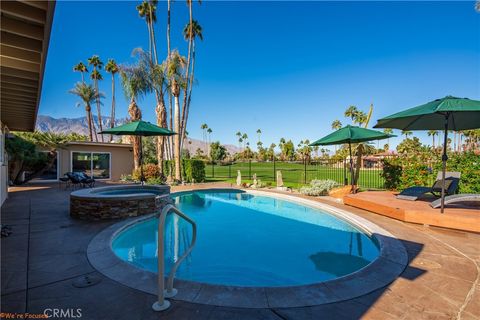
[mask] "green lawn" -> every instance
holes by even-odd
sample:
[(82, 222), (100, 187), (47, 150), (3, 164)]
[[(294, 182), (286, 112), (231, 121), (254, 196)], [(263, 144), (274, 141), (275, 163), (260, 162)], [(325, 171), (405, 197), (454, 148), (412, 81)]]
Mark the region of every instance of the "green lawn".
[[(275, 162), (275, 170), (281, 170), (283, 178), (284, 184), (290, 187), (297, 188), (314, 179), (332, 179), (343, 185), (345, 173), (350, 183), (349, 172), (345, 170), (342, 162), (327, 165), (323, 164), (311, 164), (306, 166), (306, 171), (303, 163)], [(250, 175), (256, 174), (257, 178), (265, 182), (274, 182), (274, 167), (273, 162), (251, 162), (251, 169), (248, 162), (239, 162), (232, 165), (215, 165), (207, 164), (205, 169), (207, 180), (214, 181), (227, 181), (234, 182), (237, 174), (237, 170), (241, 171), (243, 181), (251, 180)], [(362, 169), (360, 174), (359, 183), (362, 188), (380, 189), (384, 189), (384, 179), (380, 177), (381, 169)]]

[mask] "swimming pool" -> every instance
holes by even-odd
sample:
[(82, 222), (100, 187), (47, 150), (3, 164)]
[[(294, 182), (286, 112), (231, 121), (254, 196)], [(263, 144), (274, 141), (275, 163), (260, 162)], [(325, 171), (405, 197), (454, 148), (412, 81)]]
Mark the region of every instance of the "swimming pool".
[[(254, 287), (274, 287), (304, 285), (331, 280), (354, 272), (366, 266), (379, 256), (379, 246), (375, 240), (355, 226), (333, 215), (302, 204), (268, 196), (240, 192), (232, 191), (199, 191), (177, 194), (172, 196), (176, 206), (196, 221), (198, 229), (197, 243), (192, 253), (183, 263), (176, 274), (179, 279), (211, 284)], [(157, 267), (156, 247), (157, 239), (157, 219), (152, 218), (129, 227), (118, 234), (112, 241), (112, 249), (119, 258), (139, 268), (155, 272)], [(191, 236), (191, 228), (187, 223), (173, 215), (169, 215), (166, 222), (165, 251), (166, 272), (189, 245)]]

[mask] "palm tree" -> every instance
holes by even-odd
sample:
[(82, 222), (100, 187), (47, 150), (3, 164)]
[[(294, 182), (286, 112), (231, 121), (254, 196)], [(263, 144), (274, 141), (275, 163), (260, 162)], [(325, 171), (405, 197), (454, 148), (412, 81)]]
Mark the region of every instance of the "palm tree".
[(173, 50), (170, 55), (167, 66), (166, 74), (169, 81), (170, 89), (175, 101), (174, 120), (174, 131), (178, 133), (178, 134), (174, 136), (174, 147), (175, 169), (175, 177), (177, 180), (181, 180), (181, 174), (180, 153), (181, 149), (180, 142), (180, 134), (182, 132), (180, 126), (180, 109), (179, 98), (181, 91), (185, 84), (184, 71), (185, 71), (186, 63), (185, 57), (181, 56), (178, 50)]
[(355, 115), (354, 116), (353, 122), (359, 125), (360, 127), (366, 123), (368, 118), (367, 114), (366, 114), (362, 111), (357, 111)]
[[(192, 90), (193, 86), (194, 78), (195, 56), (195, 40), (197, 37), (201, 40), (203, 40), (202, 28), (195, 19), (190, 21), (184, 28), (183, 33), (184, 39), (188, 41), (189, 47), (187, 62), (186, 75), (187, 80), (184, 92), (184, 96), (182, 118), (182, 127), (185, 132), (187, 124), (190, 106)], [(191, 7), (191, 0), (186, 2), (189, 2)]]
[(147, 0), (149, 1), (144, 0), (141, 4), (136, 7), (140, 17), (145, 19), (147, 25), (149, 36), (149, 48), (150, 56), (154, 58), (156, 63), (158, 64), (158, 59), (157, 55), (155, 35), (154, 28), (154, 24), (156, 21), (156, 7), (159, 0)]
[(257, 129), (256, 134), (257, 132), (258, 138), (258, 142), (260, 142), (262, 132), (261, 129)]
[(205, 123), (203, 124), (202, 124), (200, 128), (202, 129), (202, 139), (204, 143), (205, 149), (206, 151), (207, 149), (207, 135), (206, 130), (208, 129), (208, 125)]
[[(118, 66), (114, 60), (113, 59), (109, 59), (105, 67), (105, 71), (111, 74), (112, 76), (112, 84), (111, 82), (112, 90), (112, 98), (111, 117), (111, 121), (110, 126), (112, 129), (115, 125), (115, 75), (119, 70)], [(112, 140), (112, 136), (111, 135), (110, 140)]]
[(428, 132), (428, 136), (432, 136), (432, 148), (435, 152), (435, 136), (438, 135), (438, 131), (434, 130), (429, 130)]
[[(341, 128), (342, 128), (342, 123), (338, 120), (334, 120), (331, 125), (331, 127), (333, 130), (337, 130)], [(337, 151), (337, 146), (335, 145), (334, 147), (335, 151), (335, 155)]]
[(244, 145), (244, 149), (246, 148), (247, 138), (248, 140), (248, 135), (245, 133), (242, 134), (242, 138)]
[(241, 141), (240, 140), (242, 135), (240, 131), (239, 130), (236, 134), (236, 136), (237, 136), (239, 140), (238, 139), (239, 145), (239, 149), (241, 149)]
[(407, 137), (413, 134), (413, 132), (408, 130), (402, 130), (402, 135), (405, 135), (405, 139), (409, 138)]
[(331, 125), (331, 127), (333, 130), (337, 130), (341, 128), (342, 128), (342, 123), (338, 120), (334, 120)]
[[(91, 74), (91, 79), (95, 81), (94, 82), (95, 89), (97, 92), (99, 91), (98, 86), (98, 81), (103, 79), (99, 71), (102, 68), (103, 64), (98, 55), (93, 55), (92, 57), (88, 58), (88, 64), (93, 66), (93, 71)], [(100, 131), (103, 131), (102, 119), (101, 114), (100, 100), (98, 98), (96, 102), (97, 106), (97, 114), (99, 127)], [(103, 143), (103, 134), (101, 137)]]
[(240, 152), (242, 152), (242, 146), (243, 140), (241, 136), (238, 138)]
[[(141, 67), (134, 65), (136, 66), (121, 66), (120, 71), (121, 81), (124, 92), (127, 98), (131, 100), (128, 109), (131, 121), (141, 120), (143, 114), (137, 104), (137, 99), (149, 91), (149, 86), (144, 71)], [(133, 142), (134, 164), (134, 168), (138, 170), (140, 163), (140, 138), (136, 136), (132, 138)]]
[(210, 150), (211, 138), (211, 133), (213, 132), (211, 128), (208, 128), (207, 131), (208, 137), (207, 152), (208, 156), (210, 154)]
[[(393, 129), (389, 128), (386, 128), (382, 131), (386, 134), (392, 135), (391, 134), (393, 133)], [(387, 138), (387, 143), (388, 147), (390, 145), (389, 140), (391, 138)], [(387, 151), (389, 150), (384, 150)]]
[[(156, 114), (157, 125), (161, 127), (167, 127), (167, 111), (164, 98), (164, 91), (166, 86), (165, 69), (165, 63), (159, 65), (152, 61), (151, 55), (138, 48), (133, 51), (133, 54), (138, 56), (139, 60), (139, 65), (143, 70), (149, 87), (149, 91), (153, 91), (155, 94), (156, 102), (156, 106), (155, 110)], [(169, 156), (170, 148), (165, 148), (165, 143), (169, 141), (169, 140), (162, 136), (156, 138), (156, 144), (157, 160), (160, 172), (163, 176), (164, 172), (164, 157), (165, 149), (167, 150), (167, 156)]]
[(80, 72), (81, 74), (82, 83), (84, 83), (85, 82), (84, 77), (84, 73), (88, 73), (88, 69), (87, 68), (84, 64), (83, 62), (80, 62), (72, 68), (76, 72)]
[(91, 108), (91, 104), (95, 101), (99, 101), (104, 95), (96, 91), (92, 85), (88, 85), (83, 82), (78, 82), (74, 88), (69, 91), (69, 92), (78, 96), (83, 102), (85, 106), (86, 115), (89, 131), (89, 137), (90, 141), (93, 141), (93, 122)]
[(346, 117), (351, 118), (352, 122), (354, 122), (356, 116), (358, 112), (358, 111), (357, 107), (352, 105), (348, 107), (344, 114), (345, 116)]

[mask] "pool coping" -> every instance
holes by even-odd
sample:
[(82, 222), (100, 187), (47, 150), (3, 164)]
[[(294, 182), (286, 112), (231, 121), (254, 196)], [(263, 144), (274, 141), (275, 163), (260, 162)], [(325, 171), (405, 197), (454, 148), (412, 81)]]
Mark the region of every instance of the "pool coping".
[[(227, 307), (254, 308), (279, 308), (302, 307), (332, 303), (352, 299), (372, 292), (386, 286), (392, 282), (401, 274), (408, 264), (408, 257), (406, 249), (398, 239), (386, 230), (367, 220), (345, 210), (311, 200), (291, 195), (254, 190), (241, 190), (234, 188), (211, 188), (198, 190), (194, 189), (172, 193), (172, 195), (194, 191), (233, 190), (254, 194), (278, 198), (305, 205), (325, 211), (351, 223), (358, 228), (375, 238), (378, 242), (380, 250), (378, 258), (373, 261), (365, 267), (353, 273), (332, 280), (306, 285), (282, 287), (247, 287), (216, 285), (191, 281), (176, 279), (174, 285), (178, 290), (178, 294), (172, 299), (196, 303)], [(122, 260), (115, 255), (111, 247), (112, 240), (121, 232), (135, 224), (154, 217), (155, 213), (137, 218), (130, 218), (110, 226), (99, 233), (91, 241), (87, 249), (87, 256), (90, 263), (95, 269), (107, 277), (124, 285), (153, 295), (157, 295), (157, 274), (136, 267)]]

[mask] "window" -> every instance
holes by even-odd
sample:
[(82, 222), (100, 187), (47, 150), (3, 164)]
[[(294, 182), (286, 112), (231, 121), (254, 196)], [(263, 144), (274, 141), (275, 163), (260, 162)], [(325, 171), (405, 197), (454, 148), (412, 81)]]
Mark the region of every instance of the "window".
[[(55, 157), (51, 160), (49, 152), (44, 151), (40, 151), (45, 154), (45, 159), (47, 159), (47, 165), (43, 168), (37, 168), (40, 169), (40, 174), (31, 180), (33, 182), (57, 181), (58, 179), (58, 152), (55, 153)], [(27, 172), (25, 173), (27, 178), (33, 174), (35, 174), (35, 172)]]
[(86, 152), (72, 152), (72, 162), (71, 167), (73, 172), (83, 172), (92, 177), (96, 179), (110, 179), (110, 153)]

